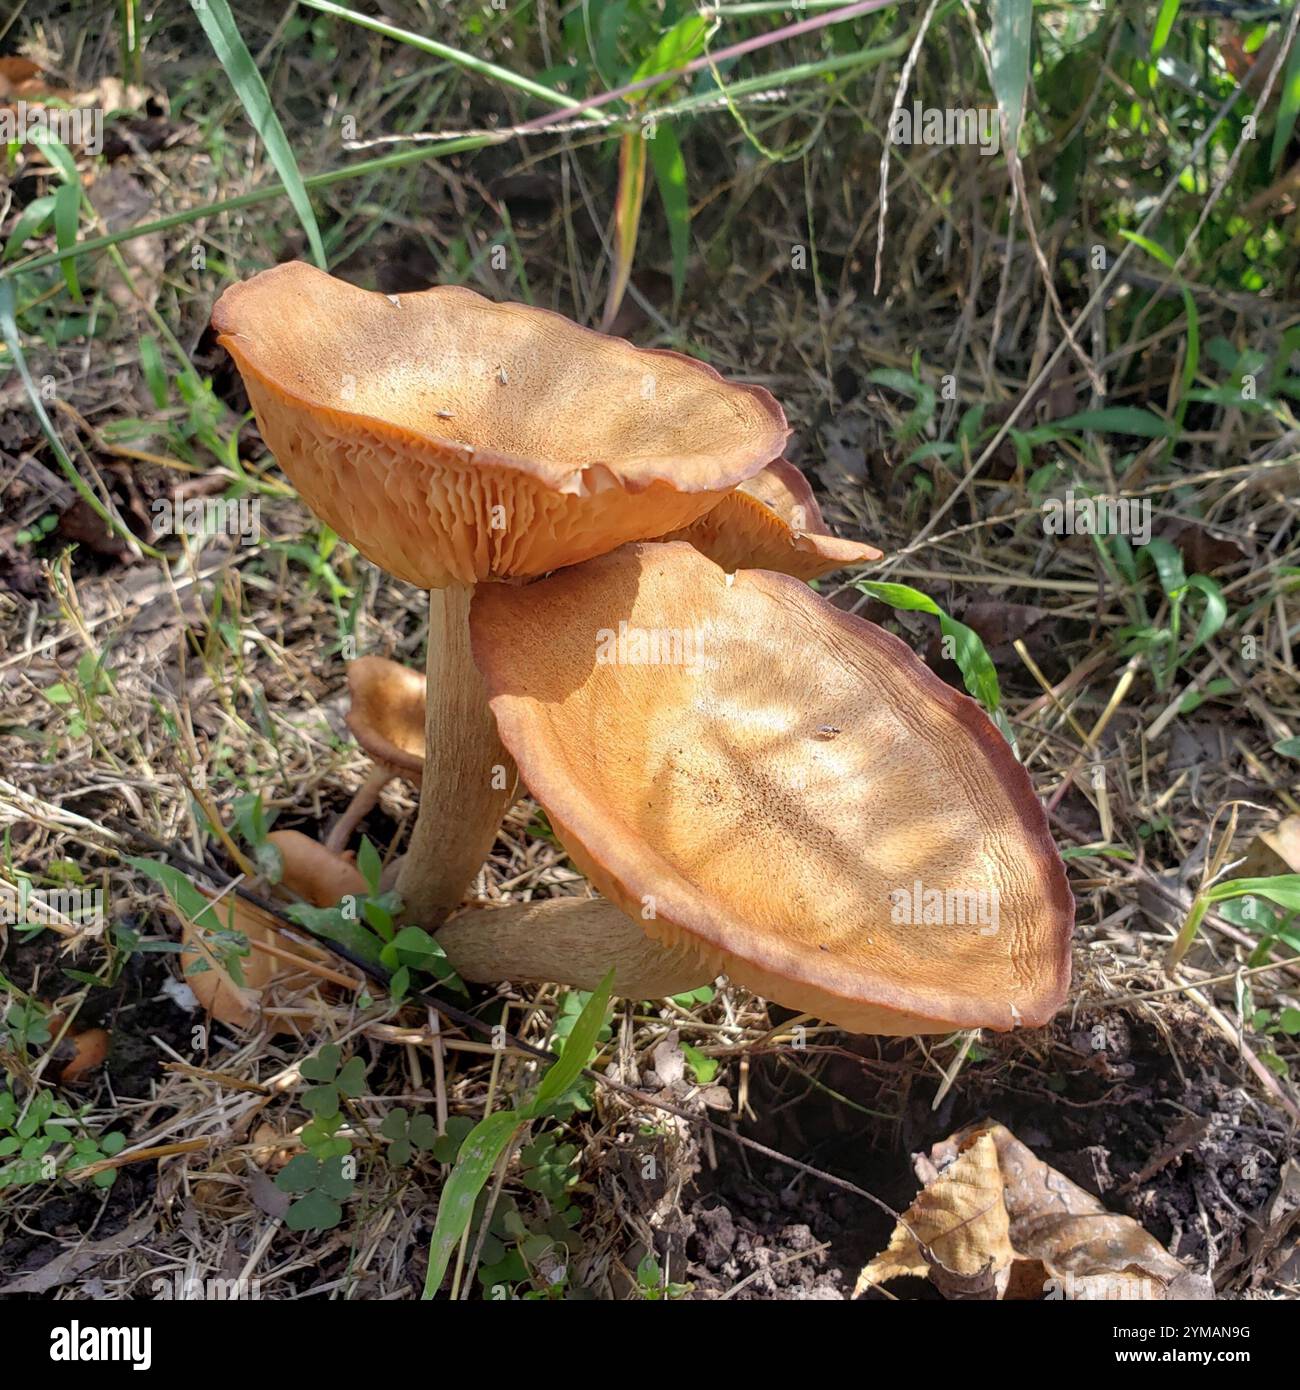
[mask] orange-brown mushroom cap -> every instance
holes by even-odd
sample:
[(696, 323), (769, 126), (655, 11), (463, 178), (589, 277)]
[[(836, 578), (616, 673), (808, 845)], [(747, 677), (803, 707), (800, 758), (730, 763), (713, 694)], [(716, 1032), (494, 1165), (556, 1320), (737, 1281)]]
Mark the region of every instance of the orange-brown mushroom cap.
[(829, 532), (809, 483), (800, 470), (784, 459), (777, 459), (726, 496), (690, 526), (662, 539), (687, 541), (727, 571), (748, 568), (772, 570), (810, 581), (842, 568), (869, 564), (884, 558), (880, 550), (868, 544), (835, 537)]
[(375, 760), (397, 769), (418, 781), (424, 762), (426, 700), (426, 680), (423, 674), (382, 657), (364, 656), (349, 663), (347, 675), (351, 703), (345, 721), (357, 740)]
[(471, 617), (473, 643), (502, 739), (572, 858), (598, 889), (667, 946), (688, 941), (718, 968), (762, 995), (853, 1030), (891, 1034), (1042, 1024), (1062, 1002), (1068, 983), (1073, 901), (1040, 804), (1013, 751), (977, 704), (944, 684), (896, 637), (825, 602), (792, 577), (759, 570), (728, 574), (687, 544), (635, 544), (528, 586), (487, 586), (476, 591)]
[(673, 351), (643, 349), (574, 324), (556, 313), (517, 304), (497, 304), (455, 285), (394, 297), (363, 290), (295, 261), (227, 288), (214, 309), (212, 324), (241, 370), (263, 437), (309, 507), (371, 560), (399, 578), (426, 588), (537, 574), (688, 525), (723, 495), (779, 455), (789, 431), (779, 405), (765, 389), (728, 382), (709, 366)]
[(328, 848), (303, 832), (292, 830), (274, 831), (267, 835), (267, 841), (279, 851), (281, 856), (281, 884), (291, 892), (317, 907), (333, 906), (349, 895), (355, 896), (365, 893), (366, 886), (364, 878), (351, 859)]

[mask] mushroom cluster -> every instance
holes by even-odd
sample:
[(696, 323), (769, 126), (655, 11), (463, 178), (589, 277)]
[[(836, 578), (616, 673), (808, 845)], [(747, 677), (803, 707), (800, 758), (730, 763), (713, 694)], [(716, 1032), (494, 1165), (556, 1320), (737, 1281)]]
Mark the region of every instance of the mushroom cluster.
[[(350, 726), (376, 767), (328, 840), (337, 856), (390, 777), (419, 779), (419, 813), (396, 883), (408, 920), (435, 931), (452, 964), (470, 981), (551, 981), (592, 988), (612, 966), (618, 993), (654, 999), (727, 975), (769, 998), (853, 1030), (899, 1034), (1043, 1024), (1067, 991), (1073, 901), (1040, 804), (1012, 750), (978, 705), (937, 679), (898, 638), (821, 600), (803, 581), (882, 558), (874, 547), (830, 536), (805, 479), (782, 455), (789, 427), (773, 396), (675, 352), (637, 348), (536, 308), (491, 302), (457, 286), (391, 296), (366, 291), (294, 262), (228, 288), (214, 309), (213, 325), (242, 373), (262, 436), (309, 507), (371, 561), (430, 592), (426, 679), (373, 656), (352, 664)], [(491, 847), (520, 777), (601, 897), (456, 912)]]

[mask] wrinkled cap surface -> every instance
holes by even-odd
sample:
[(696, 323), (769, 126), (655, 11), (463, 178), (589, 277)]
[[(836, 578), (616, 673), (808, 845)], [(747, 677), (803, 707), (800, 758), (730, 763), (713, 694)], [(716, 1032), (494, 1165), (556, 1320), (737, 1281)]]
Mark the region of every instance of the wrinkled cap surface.
[(364, 656), (349, 663), (347, 673), (350, 701), (346, 722), (356, 739), (376, 761), (387, 764), (417, 779), (423, 770), (425, 739), (426, 680), (424, 675), (383, 657)]
[(829, 605), (795, 579), (763, 570), (728, 574), (685, 543), (636, 544), (528, 586), (489, 586), (476, 591), (471, 616), (473, 646), (503, 741), (574, 861), (600, 890), (665, 945), (691, 941), (718, 969), (770, 999), (857, 1031), (891, 1034), (1040, 1025), (1059, 1007), (1068, 986), (1073, 901), (1040, 804), (1009, 745), (976, 703), (942, 683), (897, 637)]
[(426, 588), (540, 574), (689, 524), (724, 494), (778, 456), (789, 432), (781, 409), (765, 389), (728, 382), (707, 365), (672, 351), (642, 349), (574, 324), (558, 314), (517, 304), (497, 304), (458, 286), (392, 296), (362, 290), (303, 263), (288, 263), (227, 288), (214, 308), (213, 325), (241, 371), (264, 439), (309, 507), (368, 558), (399, 578)]
[(842, 568), (861, 566), (883, 559), (882, 552), (869, 544), (835, 537), (828, 531), (811, 487), (800, 470), (784, 459), (777, 459), (726, 496), (690, 526), (663, 539), (687, 541), (727, 571), (748, 568), (775, 570), (808, 581)]

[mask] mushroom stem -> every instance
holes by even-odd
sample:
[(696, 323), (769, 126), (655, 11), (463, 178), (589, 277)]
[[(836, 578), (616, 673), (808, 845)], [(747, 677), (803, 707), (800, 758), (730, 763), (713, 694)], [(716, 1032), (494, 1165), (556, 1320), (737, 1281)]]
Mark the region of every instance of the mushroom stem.
[(346, 849), (352, 834), (358, 825), (375, 806), (382, 790), (397, 774), (394, 768), (378, 762), (373, 767), (367, 779), (357, 791), (325, 841), (325, 847), (333, 853), (340, 854)]
[(459, 585), (430, 590), (426, 701), (425, 754), (417, 819), (397, 882), (408, 922), (435, 927), (462, 902), (466, 890), (486, 858), (505, 813), (514, 798), (517, 776), (515, 764), (500, 742), (481, 677), (472, 658), (468, 620), (473, 586)]
[(610, 968), (615, 969), (613, 994), (638, 999), (656, 999), (692, 990), (711, 982), (717, 973), (686, 946), (667, 947), (647, 938), (639, 925), (605, 899), (563, 898), (462, 912), (438, 930), (436, 939), (446, 953), (449, 962), (462, 978), (475, 983), (498, 983), (504, 980), (522, 983), (554, 982), (588, 990), (597, 988)]

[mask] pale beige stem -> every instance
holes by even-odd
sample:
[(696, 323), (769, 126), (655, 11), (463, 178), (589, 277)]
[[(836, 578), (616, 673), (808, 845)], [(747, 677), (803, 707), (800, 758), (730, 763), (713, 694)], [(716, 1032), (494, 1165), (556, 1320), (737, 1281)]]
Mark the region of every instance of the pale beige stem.
[(478, 983), (556, 983), (587, 990), (596, 989), (611, 968), (615, 970), (613, 994), (636, 999), (658, 999), (692, 990), (712, 982), (717, 973), (686, 946), (666, 947), (648, 938), (639, 925), (605, 899), (563, 898), (466, 911), (445, 924), (435, 937), (463, 979)]
[(500, 742), (481, 677), (472, 659), (468, 621), (472, 587), (458, 586), (430, 592), (427, 668), (425, 751), (418, 817), (397, 881), (407, 921), (434, 927), (462, 902), (467, 888), (482, 866), (515, 793), (517, 772), (513, 761)]
[(353, 831), (376, 804), (381, 791), (397, 774), (394, 769), (384, 764), (375, 764), (365, 783), (358, 790), (325, 841), (325, 847), (333, 853), (339, 854), (346, 850)]

